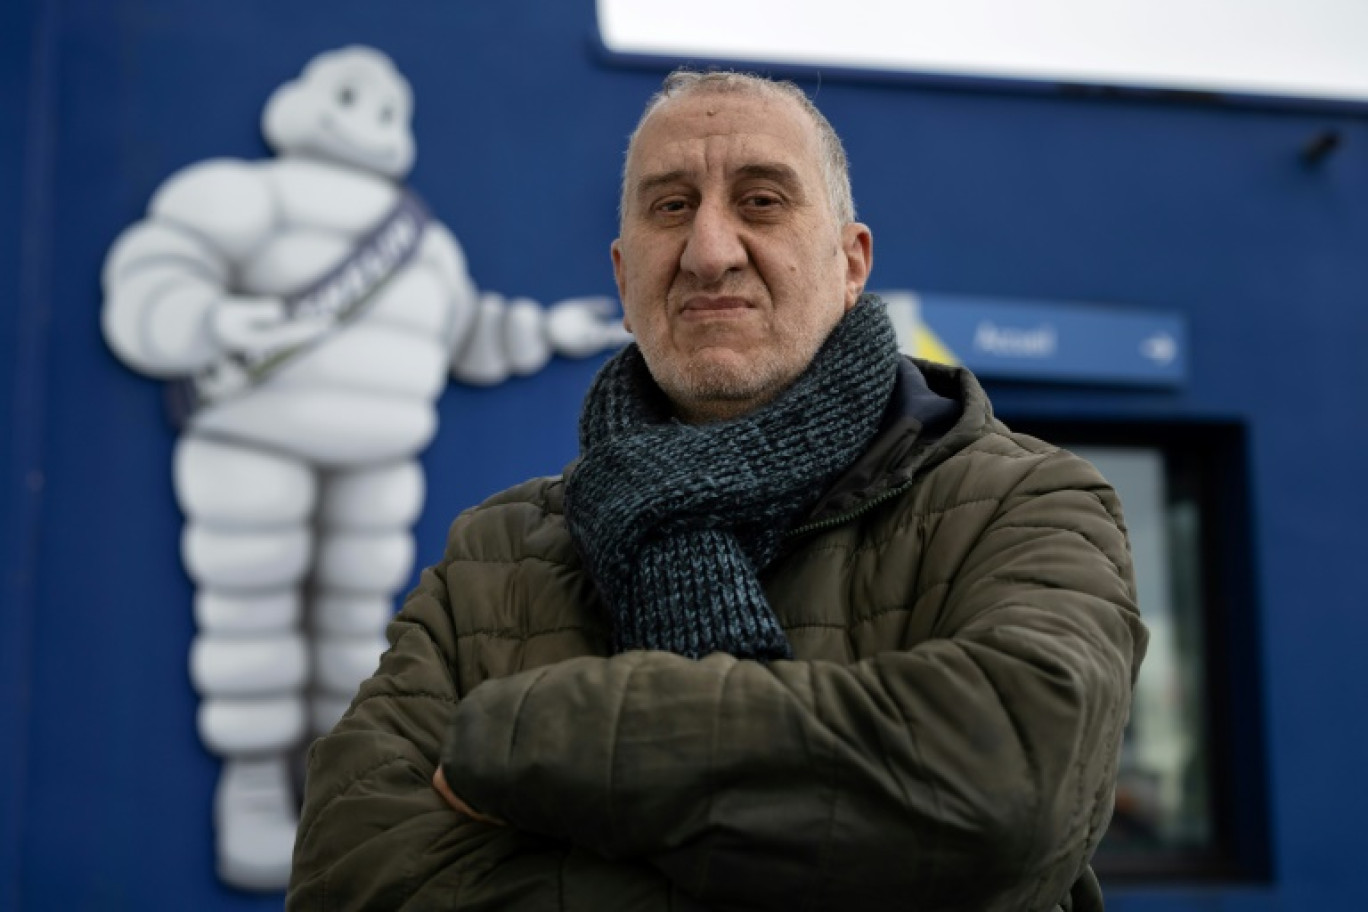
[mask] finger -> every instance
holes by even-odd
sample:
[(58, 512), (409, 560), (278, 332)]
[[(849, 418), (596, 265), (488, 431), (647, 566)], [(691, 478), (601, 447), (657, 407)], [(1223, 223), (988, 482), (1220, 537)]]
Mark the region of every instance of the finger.
[(503, 820), (480, 813), (468, 805), (453, 792), (446, 781), (442, 770), (439, 766), (433, 778), (434, 787), (447, 803), (457, 812), (483, 823), (500, 826), (506, 825)]
[(446, 802), (458, 811), (462, 810), (463, 804), (450, 788), (446, 781), (442, 768), (439, 765), (433, 777), (433, 785), (436, 790)]

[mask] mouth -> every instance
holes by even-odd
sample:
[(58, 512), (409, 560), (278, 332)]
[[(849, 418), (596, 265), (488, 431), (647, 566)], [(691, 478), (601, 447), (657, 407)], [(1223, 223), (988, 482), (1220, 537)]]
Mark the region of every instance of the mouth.
[(723, 319), (742, 315), (754, 308), (752, 304), (744, 298), (732, 296), (707, 296), (699, 295), (686, 299), (679, 311), (681, 318), (688, 320), (700, 320)]

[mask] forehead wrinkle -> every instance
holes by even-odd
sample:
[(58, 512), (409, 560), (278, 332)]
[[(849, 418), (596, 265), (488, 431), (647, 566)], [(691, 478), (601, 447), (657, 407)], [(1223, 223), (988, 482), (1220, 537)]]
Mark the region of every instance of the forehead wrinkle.
[[(728, 176), (729, 180), (746, 179), (767, 179), (784, 185), (795, 192), (801, 194), (802, 182), (800, 175), (792, 166), (781, 162), (757, 162), (743, 164), (730, 168)], [(681, 182), (696, 181), (698, 172), (693, 169), (678, 168), (644, 176), (637, 180), (634, 187), (635, 192), (639, 195), (645, 194), (660, 187)]]

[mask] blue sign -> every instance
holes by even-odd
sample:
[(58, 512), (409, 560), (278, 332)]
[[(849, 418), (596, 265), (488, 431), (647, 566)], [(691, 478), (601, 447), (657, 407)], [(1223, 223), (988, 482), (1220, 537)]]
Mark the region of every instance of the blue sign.
[(1174, 387), (1186, 381), (1188, 344), (1185, 320), (1179, 314), (1096, 304), (1027, 301), (903, 291), (883, 293), (906, 350), (922, 357), (958, 362), (984, 378)]

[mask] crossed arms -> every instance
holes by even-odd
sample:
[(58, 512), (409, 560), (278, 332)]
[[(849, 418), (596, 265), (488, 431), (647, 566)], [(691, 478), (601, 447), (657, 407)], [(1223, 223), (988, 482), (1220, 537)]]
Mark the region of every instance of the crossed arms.
[[(692, 909), (924, 908), (985, 910), (1051, 908), (1079, 874), (1108, 819), (1120, 733), (1145, 636), (1136, 615), (1123, 538), (1109, 492), (1059, 484), (1061, 468), (1046, 466), (994, 505), (938, 605), (935, 635), (905, 649), (888, 648), (852, 664), (816, 660), (760, 664), (717, 654), (697, 662), (660, 652), (572, 658), (487, 681), (460, 696), (453, 669), (478, 657), (473, 639), (457, 636), (452, 603), (464, 571), (459, 560), (428, 571), (389, 632), (393, 646), (342, 724), (314, 746), (289, 908)], [(454, 812), (431, 785), (439, 762), (453, 791), (479, 813), (506, 823), (492, 826)]]

